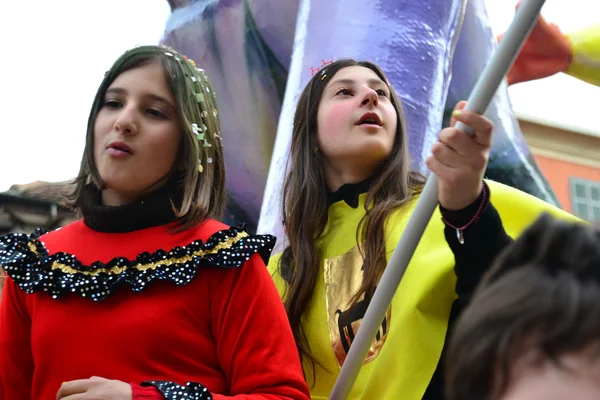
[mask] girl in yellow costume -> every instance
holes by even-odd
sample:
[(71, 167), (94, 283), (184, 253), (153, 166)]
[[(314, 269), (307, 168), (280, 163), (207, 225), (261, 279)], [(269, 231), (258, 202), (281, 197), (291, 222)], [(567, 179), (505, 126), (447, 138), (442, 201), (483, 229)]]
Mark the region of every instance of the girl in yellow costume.
[[(284, 186), (284, 221), (288, 238), (284, 252), (270, 260), (269, 268), (283, 299), (302, 359), (313, 399), (327, 399), (379, 279), (400, 237), (418, 198), (424, 179), (410, 170), (403, 113), (400, 101), (381, 70), (372, 63), (340, 60), (326, 66), (312, 78), (300, 97), (294, 119), (289, 169)], [(430, 222), (394, 298), (350, 394), (350, 399), (443, 399), (441, 360), (447, 333), (492, 259), (514, 236), (518, 234), (544, 210), (559, 216), (567, 214), (528, 195), (497, 183), (482, 181), (491, 142), (492, 124), (486, 118), (463, 110), (465, 103), (461, 101), (455, 110), (452, 125), (460, 120), (476, 132), (473, 139), (453, 127), (442, 130), (426, 164), (439, 178), (439, 199), (441, 206)]]

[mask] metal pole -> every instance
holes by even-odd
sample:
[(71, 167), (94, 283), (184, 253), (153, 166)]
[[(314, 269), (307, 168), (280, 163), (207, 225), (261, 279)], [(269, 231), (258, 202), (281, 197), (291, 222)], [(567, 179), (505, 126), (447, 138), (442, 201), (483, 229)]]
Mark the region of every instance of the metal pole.
[[(350, 392), (374, 338), (424, 231), (438, 203), (438, 181), (436, 176), (432, 175), (427, 182), (410, 219), (374, 294), (329, 398), (331, 400), (346, 400)], [(545, 0), (524, 0), (508, 30), (476, 84), (468, 100), (466, 110), (480, 114), (484, 113), (502, 81), (516, 58), (526, 39), (536, 23)], [(456, 127), (473, 137), (473, 132), (462, 123), (458, 123)]]

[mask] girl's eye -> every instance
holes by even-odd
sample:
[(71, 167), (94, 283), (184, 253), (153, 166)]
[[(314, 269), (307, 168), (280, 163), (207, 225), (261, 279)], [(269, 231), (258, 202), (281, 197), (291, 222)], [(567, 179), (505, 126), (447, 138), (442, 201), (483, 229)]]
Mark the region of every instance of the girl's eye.
[(382, 89), (380, 89), (376, 91), (378, 95), (386, 97), (388, 97), (388, 95), (386, 91)]
[(340, 89), (334, 94), (337, 95), (352, 95), (352, 92), (350, 90), (346, 89)]
[(122, 106), (121, 103), (115, 100), (109, 100), (105, 102), (104, 106), (112, 109), (116, 109), (121, 107)]
[(154, 109), (148, 109), (146, 112), (154, 117), (161, 119), (167, 119), (167, 117), (165, 114), (158, 110)]

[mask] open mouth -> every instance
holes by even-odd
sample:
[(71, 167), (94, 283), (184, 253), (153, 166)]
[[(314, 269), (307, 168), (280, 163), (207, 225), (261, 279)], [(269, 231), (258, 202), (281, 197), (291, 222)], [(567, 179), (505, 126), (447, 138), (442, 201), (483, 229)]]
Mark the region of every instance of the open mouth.
[(121, 154), (133, 154), (131, 147), (126, 144), (122, 142), (111, 142), (107, 148), (107, 149), (114, 153)]
[(375, 113), (365, 113), (359, 120), (356, 124), (357, 125), (373, 125), (382, 126), (382, 124), (381, 120), (377, 114)]

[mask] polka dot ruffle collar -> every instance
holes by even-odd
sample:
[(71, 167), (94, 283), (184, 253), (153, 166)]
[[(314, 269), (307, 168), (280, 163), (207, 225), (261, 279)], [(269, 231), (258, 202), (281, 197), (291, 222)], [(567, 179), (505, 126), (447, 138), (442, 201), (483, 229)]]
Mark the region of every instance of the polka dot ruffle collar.
[(186, 285), (194, 278), (199, 269), (207, 267), (228, 268), (237, 268), (258, 252), (266, 264), (275, 243), (275, 238), (270, 235), (249, 235), (242, 226), (216, 232), (206, 242), (194, 241), (187, 246), (175, 247), (169, 251), (159, 250), (152, 253), (145, 252), (138, 255), (134, 260), (118, 257), (107, 263), (95, 262), (88, 266), (82, 264), (74, 255), (62, 252), (50, 255), (39, 238), (46, 232), (41, 229), (30, 235), (22, 234), (11, 234), (0, 237), (0, 265), (22, 290), (29, 294), (42, 290), (57, 300), (67, 294), (72, 293), (97, 301), (107, 298), (124, 284), (129, 285), (134, 292), (140, 292), (152, 282), (156, 280), (169, 281), (177, 285)]

